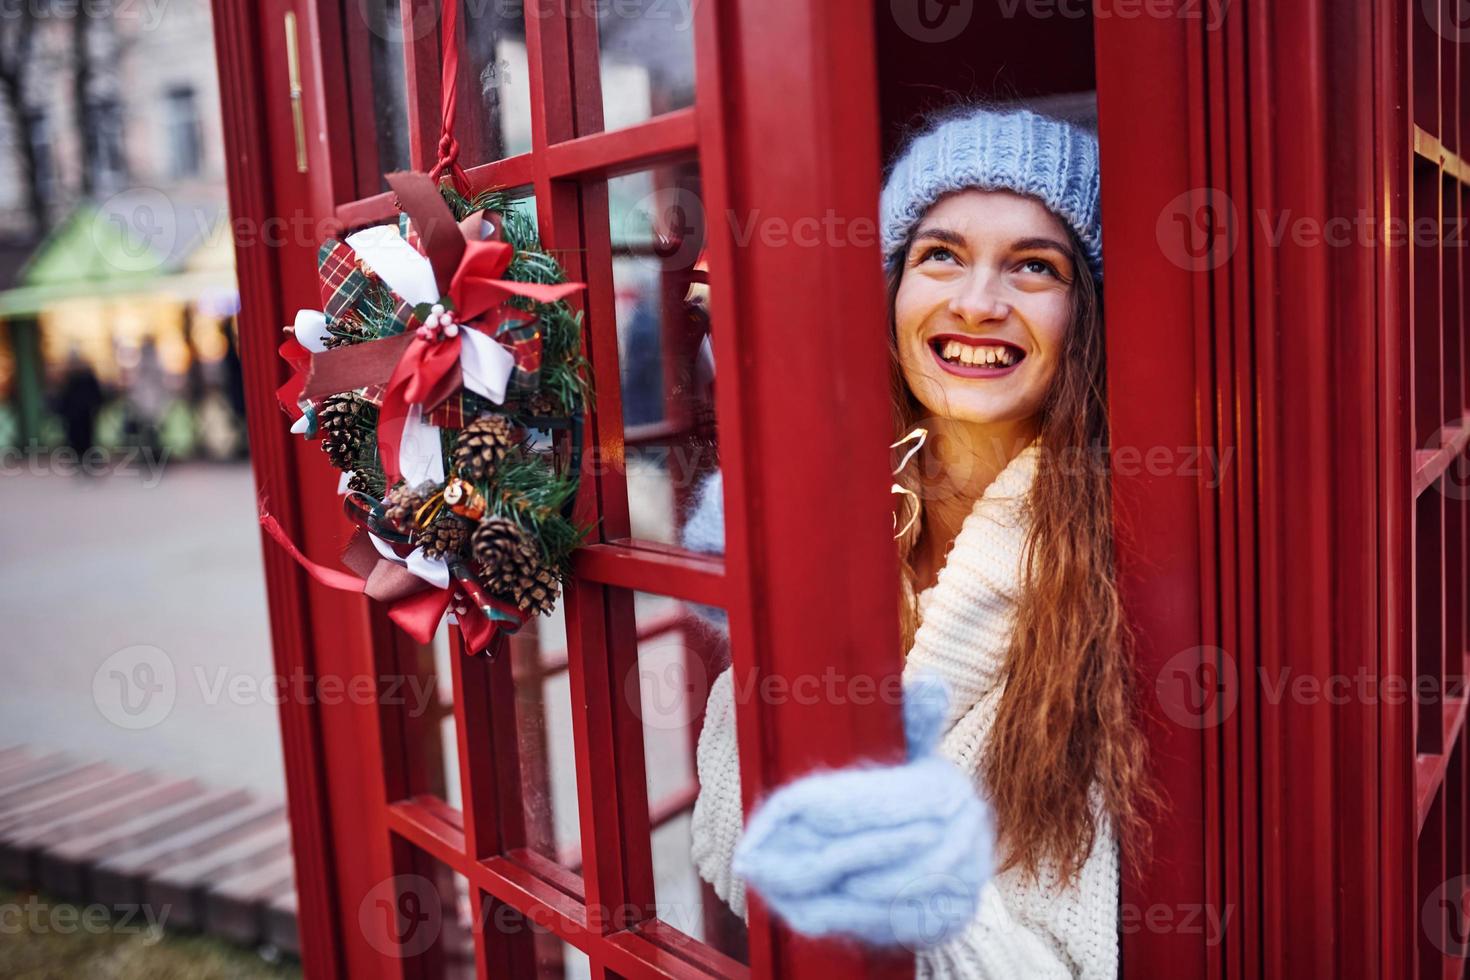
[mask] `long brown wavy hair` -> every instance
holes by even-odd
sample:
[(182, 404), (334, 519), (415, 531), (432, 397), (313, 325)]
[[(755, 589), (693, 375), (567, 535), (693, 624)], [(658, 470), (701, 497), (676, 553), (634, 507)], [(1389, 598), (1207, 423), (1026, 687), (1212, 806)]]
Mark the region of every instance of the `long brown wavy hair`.
[[(1072, 315), (1056, 377), (1040, 412), (1038, 469), (1026, 504), (1030, 525), (1023, 561), (1023, 578), (997, 715), (982, 759), (980, 776), (995, 816), (1002, 870), (1018, 866), (1034, 877), (1045, 861), (1053, 863), (1065, 882), (1075, 878), (1090, 853), (1102, 818), (1110, 820), (1129, 860), (1140, 860), (1150, 847), (1146, 810), (1159, 802), (1146, 774), (1146, 745), (1134, 715), (1131, 644), (1116, 585), (1110, 481), (1106, 463), (1107, 426), (1101, 293), (1073, 234)], [(904, 651), (910, 650), (918, 624), (914, 555), (924, 529), (925, 466), (909, 465), (895, 479), (914, 494), (895, 494), (895, 527), (909, 529), (896, 540), (901, 573), (900, 613)], [(896, 439), (910, 432), (926, 413), (905, 382), (899, 360), (894, 309), (910, 240), (887, 265), (892, 398)]]

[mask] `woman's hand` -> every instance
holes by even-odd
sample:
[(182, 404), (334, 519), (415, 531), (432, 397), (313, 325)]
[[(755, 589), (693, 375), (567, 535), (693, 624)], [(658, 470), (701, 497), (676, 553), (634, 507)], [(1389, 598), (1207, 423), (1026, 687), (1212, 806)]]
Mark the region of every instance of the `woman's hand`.
[(976, 916), (981, 889), (991, 875), (991, 835), (987, 810), (968, 775), (936, 752), (949, 698), (942, 682), (926, 676), (907, 685), (903, 717), (910, 761), (902, 765), (849, 768), (807, 775), (776, 791), (753, 813), (734, 855), (733, 867), (794, 930), (812, 936), (844, 935), (880, 945), (902, 945), (914, 950), (940, 945), (962, 932)]

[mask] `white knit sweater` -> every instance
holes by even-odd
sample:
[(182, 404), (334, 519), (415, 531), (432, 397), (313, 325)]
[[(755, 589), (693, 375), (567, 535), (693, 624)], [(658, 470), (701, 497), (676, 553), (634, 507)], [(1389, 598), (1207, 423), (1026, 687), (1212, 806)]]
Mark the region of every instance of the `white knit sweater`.
[[(921, 622), (904, 668), (905, 680), (920, 672), (939, 675), (949, 686), (952, 705), (940, 751), (967, 771), (976, 772), (1001, 693), (1000, 676), (1012, 628), (1026, 528), (1023, 504), (1035, 474), (1037, 450), (1034, 446), (1019, 454), (997, 477), (966, 518), (935, 585), (918, 597)], [(919, 953), (916, 974), (921, 978), (994, 978), (998, 980), (1062, 977), (1110, 980), (1118, 975), (1118, 852), (1111, 826), (1101, 819), (1097, 839), (1077, 881), (1064, 888), (1054, 867), (1044, 866), (1038, 881), (1015, 869), (1000, 873), (984, 887), (979, 912), (968, 931), (944, 946)], [(731, 859), (743, 826), (731, 670), (725, 670), (713, 683), (696, 756), (701, 789), (692, 816), (693, 858), (699, 872), (738, 915), (746, 915), (745, 883), (730, 874)]]

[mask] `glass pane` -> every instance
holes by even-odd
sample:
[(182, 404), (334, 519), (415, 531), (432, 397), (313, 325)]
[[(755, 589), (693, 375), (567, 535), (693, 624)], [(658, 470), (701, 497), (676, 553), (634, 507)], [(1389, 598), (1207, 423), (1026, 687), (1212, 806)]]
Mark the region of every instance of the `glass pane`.
[(626, 175), (608, 182), (630, 518), (633, 537), (668, 544), (686, 544), (704, 551), (723, 542), (718, 519), (700, 524), (715, 527), (714, 540), (701, 545), (686, 540), (685, 530), (718, 466), (718, 443), (714, 404), (715, 365), (710, 337), (707, 264), (704, 257), (705, 217), (698, 164), (687, 162)]
[(704, 720), (705, 702), (712, 684), (728, 665), (728, 649), (724, 639), (722, 611), (661, 596), (638, 593), (634, 597), (635, 623), (638, 640), (638, 712), (642, 719), (657, 917), (675, 929), (741, 961), (745, 959), (744, 925), (699, 876), (692, 859), (691, 815), (698, 788), (696, 749)]
[[(516, 691), (517, 727), (528, 848), (550, 859), (580, 872), (580, 836), (569, 679), (567, 671), (567, 635), (563, 608), (560, 602), (550, 614), (533, 619), (509, 639), (508, 646)], [(536, 198), (528, 194), (512, 199), (511, 210), (535, 228), (537, 219)], [(549, 435), (541, 430), (531, 430), (537, 444), (543, 444)], [(525, 188), (509, 190), (514, 196)]]
[(569, 868), (580, 871), (580, 835), (565, 623), (560, 606), (549, 615), (531, 620), (507, 643), (516, 692), (518, 750), (527, 845), (530, 849)]
[(410, 156), (408, 138), (407, 93), (404, 69), (404, 34), (399, 0), (363, 0), (359, 6), (366, 22), (372, 95), (372, 105), (377, 158), (375, 168), (380, 191), (388, 187), (380, 175), (410, 168)]
[(586, 954), (539, 926), (532, 925), (535, 937), (536, 977), (540, 980), (587, 980), (591, 977), (590, 960)]
[(453, 678), (451, 658), (453, 652), (449, 636), (450, 628), (447, 622), (441, 622), (431, 645), (435, 668), (437, 702), (435, 726), (439, 735), (440, 754), (442, 758), (443, 795), (447, 803), (462, 812), (462, 796), (458, 765), (458, 744), (453, 705)]
[(617, 3), (598, 3), (601, 82), (605, 130), (611, 130), (640, 122), (659, 114), (693, 105), (694, 95), (693, 13), (691, 0), (621, 0)]
[(531, 144), (529, 80), (523, 4), (517, 1), (464, 5), (462, 13), (464, 37), (461, 65), (461, 108), (457, 121), (462, 163), (467, 166), (488, 162), (529, 151)]

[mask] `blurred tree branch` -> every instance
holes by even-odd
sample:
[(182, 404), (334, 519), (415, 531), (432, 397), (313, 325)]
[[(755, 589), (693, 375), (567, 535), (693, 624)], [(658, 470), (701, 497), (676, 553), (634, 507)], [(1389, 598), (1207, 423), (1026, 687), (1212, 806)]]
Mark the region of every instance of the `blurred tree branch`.
[(73, 15), (72, 30), (73, 91), (74, 117), (80, 139), (78, 143), (80, 155), (80, 183), (82, 197), (90, 197), (96, 188), (95, 169), (99, 162), (97, 125), (99, 121), (93, 117), (93, 106), (89, 90), (93, 72), (93, 66), (89, 42), (90, 18), (79, 7)]
[(22, 3), (15, 6), (0, 19), (0, 88), (14, 124), (23, 175), (26, 183), (28, 207), (37, 237), (43, 236), (50, 226), (49, 208), (41, 187), (36, 137), (43, 117), (30, 111), (26, 98), (26, 85), (35, 45), (37, 13), (34, 3)]

